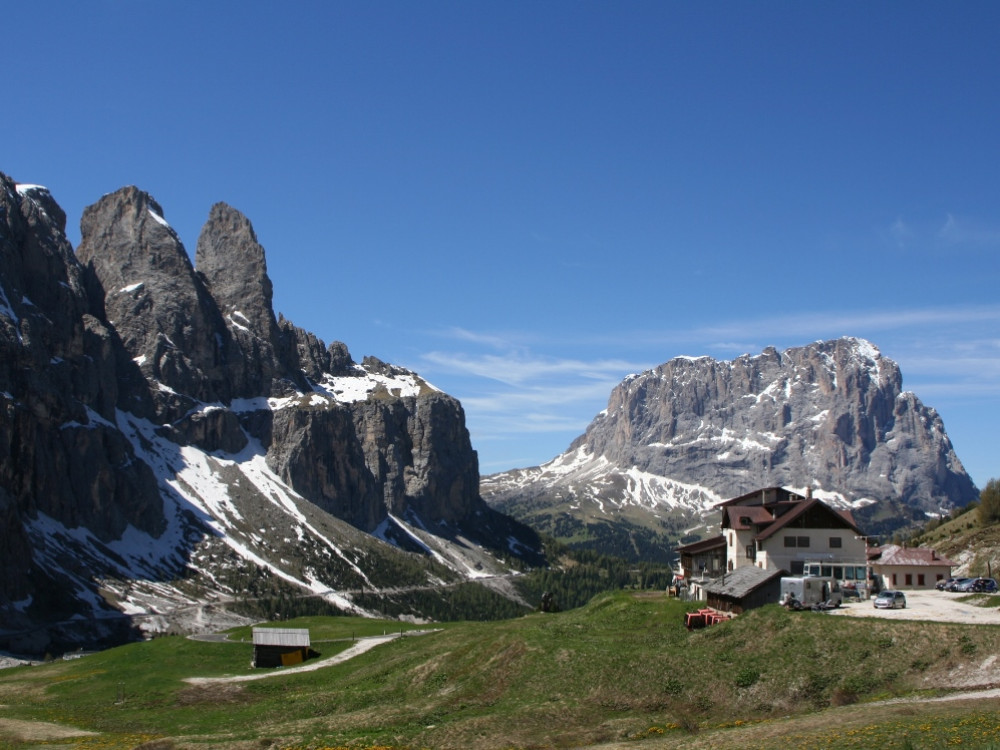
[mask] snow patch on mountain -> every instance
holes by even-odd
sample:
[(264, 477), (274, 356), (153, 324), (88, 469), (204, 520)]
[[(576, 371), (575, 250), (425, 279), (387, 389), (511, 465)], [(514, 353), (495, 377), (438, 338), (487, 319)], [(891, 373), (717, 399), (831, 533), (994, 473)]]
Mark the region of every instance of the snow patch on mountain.
[[(321, 597), (343, 610), (362, 615), (373, 615), (354, 604), (346, 593), (300, 560), (290, 562), (275, 554), (276, 542), (304, 547), (303, 541), (310, 540), (321, 555), (340, 557), (369, 591), (377, 589), (358, 562), (358, 550), (348, 548), (319, 529), (309, 518), (317, 510), (269, 469), (261, 443), (248, 437), (247, 447), (237, 454), (207, 453), (195, 447), (178, 445), (163, 435), (161, 427), (149, 421), (119, 410), (116, 425), (131, 443), (137, 456), (154, 470), (164, 503), (166, 529), (158, 538), (131, 526), (117, 539), (104, 543), (86, 528), (70, 528), (40, 513), (27, 530), (47, 569), (58, 572), (78, 598), (89, 603), (95, 617), (130, 615), (152, 630), (166, 622), (155, 613), (184, 608), (235, 594), (215, 579), (216, 568), (207, 561), (230, 555), (229, 567), (258, 567), (296, 587)], [(504, 566), (477, 546), (458, 538), (445, 539), (428, 532), (421, 519), (391, 517), (384, 523), (394, 525), (437, 562), (470, 580), (509, 572)], [(184, 570), (188, 576), (196, 572), (212, 590), (192, 598), (179, 578)], [(270, 518), (265, 526), (251, 525), (248, 508), (258, 517)], [(383, 525), (373, 536), (392, 545), (393, 541)], [(235, 493), (250, 493), (251, 500), (237, 501)], [(98, 589), (94, 589), (93, 571), (100, 571)], [(223, 408), (217, 405), (201, 405), (203, 411)], [(95, 423), (110, 424), (95, 414), (91, 414)], [(66, 559), (74, 559), (78, 565), (66, 567)]]
[(713, 506), (724, 499), (707, 488), (697, 484), (681, 482), (633, 467), (621, 468), (612, 463), (607, 457), (593, 454), (585, 445), (569, 451), (538, 467), (482, 478), (483, 495), (491, 496), (500, 494), (515, 495), (519, 489), (531, 488), (533, 494), (558, 489), (573, 497), (571, 506), (579, 509), (585, 504), (596, 507), (599, 513), (612, 516), (631, 506), (652, 511), (671, 511), (679, 509), (699, 513), (710, 512)]

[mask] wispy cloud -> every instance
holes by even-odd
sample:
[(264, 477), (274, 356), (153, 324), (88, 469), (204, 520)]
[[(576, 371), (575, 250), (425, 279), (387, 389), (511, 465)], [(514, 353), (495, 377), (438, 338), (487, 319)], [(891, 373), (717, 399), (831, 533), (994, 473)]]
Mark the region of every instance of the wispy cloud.
[(518, 414), (548, 410), (555, 407), (584, 402), (605, 402), (614, 386), (621, 382), (624, 376), (614, 376), (602, 380), (586, 381), (570, 378), (565, 378), (533, 384), (529, 387), (517, 390), (497, 391), (484, 391), (472, 395), (462, 400), (467, 406), (492, 413), (506, 412)]
[(963, 249), (977, 252), (985, 248), (995, 248), (1000, 246), (1000, 226), (969, 217), (948, 213), (943, 220), (935, 221), (931, 219), (921, 222), (906, 221), (899, 216), (881, 232), (884, 240), (902, 250), (918, 249), (940, 251), (946, 249), (952, 252)]
[(804, 341), (831, 336), (852, 335), (869, 335), (878, 332), (968, 324), (1000, 323), (1000, 305), (964, 307), (936, 307), (884, 310), (873, 309), (844, 314), (838, 311), (794, 314), (726, 322), (700, 328), (694, 334), (706, 340), (735, 340), (801, 337)]
[(435, 351), (423, 356), (428, 371), (439, 371), (472, 375), (513, 385), (526, 385), (544, 378), (561, 377), (580, 378), (590, 380), (606, 380), (610, 373), (632, 372), (643, 368), (625, 360), (603, 360), (563, 359), (529, 355), (524, 353), (496, 354), (473, 354)]
[[(611, 391), (628, 374), (648, 370), (678, 355), (709, 355), (721, 360), (760, 352), (766, 345), (784, 348), (847, 335), (867, 338), (898, 363), (905, 377), (904, 387), (914, 391), (927, 405), (970, 403), (996, 404), (1000, 394), (1000, 304), (952, 307), (938, 306), (867, 310), (798, 312), (715, 322), (688, 328), (637, 329), (545, 339), (544, 332), (482, 332), (456, 328), (435, 332), (435, 338), (448, 344), (420, 357), (418, 370), (462, 400), (475, 446), (487, 446), (490, 456), (507, 455), (507, 459), (487, 465), (492, 470), (545, 461), (565, 449), (606, 405)], [(527, 458), (520, 463), (510, 457), (515, 450)]]
[(1000, 247), (1000, 227), (990, 226), (969, 218), (948, 214), (945, 221), (936, 236), (950, 247), (961, 246), (967, 246), (975, 248), (992, 247)]
[(903, 249), (914, 236), (914, 231), (902, 218), (898, 217), (890, 226), (888, 230), (888, 235), (896, 246)]

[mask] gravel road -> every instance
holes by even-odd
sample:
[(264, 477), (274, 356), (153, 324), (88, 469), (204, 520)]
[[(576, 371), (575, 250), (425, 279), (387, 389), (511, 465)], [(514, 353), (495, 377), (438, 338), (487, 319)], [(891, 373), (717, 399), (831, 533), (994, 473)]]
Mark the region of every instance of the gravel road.
[(871, 600), (856, 601), (829, 612), (835, 616), (866, 617), (964, 623), (971, 624), (1000, 624), (1000, 608), (976, 606), (972, 601), (962, 601), (968, 594), (946, 592), (934, 590), (904, 590), (907, 600), (907, 607), (903, 609), (874, 609)]

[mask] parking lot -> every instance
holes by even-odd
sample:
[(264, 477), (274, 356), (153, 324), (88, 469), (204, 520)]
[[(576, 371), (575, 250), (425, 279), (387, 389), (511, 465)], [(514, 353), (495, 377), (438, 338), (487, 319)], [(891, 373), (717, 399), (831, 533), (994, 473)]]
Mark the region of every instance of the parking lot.
[(976, 606), (973, 602), (977, 600), (984, 601), (986, 597), (976, 595), (972, 601), (962, 601), (969, 598), (969, 594), (955, 593), (932, 590), (904, 590), (907, 600), (907, 607), (903, 609), (875, 609), (871, 600), (853, 601), (829, 612), (837, 616), (880, 617), (888, 619), (906, 619), (977, 624), (1000, 624), (1000, 608)]

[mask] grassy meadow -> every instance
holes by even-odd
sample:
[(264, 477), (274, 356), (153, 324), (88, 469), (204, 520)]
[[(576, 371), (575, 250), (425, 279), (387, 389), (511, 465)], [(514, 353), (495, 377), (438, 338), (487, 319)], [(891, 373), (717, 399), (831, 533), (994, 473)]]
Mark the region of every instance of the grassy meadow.
[[(683, 613), (692, 606), (655, 593), (622, 592), (597, 596), (587, 607), (554, 614), (537, 613), (506, 621), (449, 623), (435, 632), (391, 641), (346, 662), (310, 672), (281, 674), (250, 682), (191, 684), (185, 678), (249, 675), (251, 650), (249, 629), (235, 630), (229, 643), (211, 643), (172, 637), (123, 646), (77, 660), (0, 671), (0, 747), (170, 748), (236, 748), (314, 749), (331, 747), (390, 748), (561, 748), (600, 745), (617, 748), (739, 748), (1000, 747), (1000, 705), (992, 701), (884, 702), (899, 696), (931, 696), (957, 672), (968, 673), (1000, 650), (1000, 628), (790, 613), (771, 605), (709, 629), (690, 632), (683, 627)], [(350, 638), (417, 627), (355, 618), (313, 618), (281, 623), (282, 627), (309, 627), (315, 647), (324, 659), (351, 645)]]

